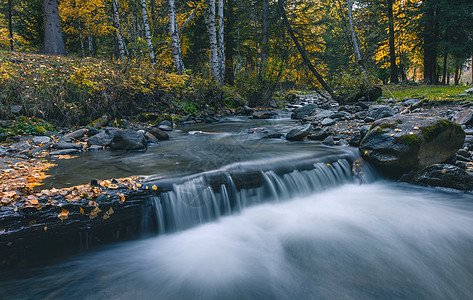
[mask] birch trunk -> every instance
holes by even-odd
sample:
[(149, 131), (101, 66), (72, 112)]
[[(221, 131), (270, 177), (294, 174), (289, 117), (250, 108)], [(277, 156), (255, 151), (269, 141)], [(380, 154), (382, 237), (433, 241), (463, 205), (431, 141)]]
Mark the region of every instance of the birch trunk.
[(12, 0), (8, 0), (8, 23), (9, 31), (10, 49), (12, 51), (14, 51), (14, 39), (13, 34), (12, 15)]
[(147, 42), (149, 53), (150, 61), (152, 65), (155, 65), (156, 61), (152, 42), (151, 33), (149, 22), (146, 5), (146, 0), (141, 0), (141, 8), (142, 12), (143, 24), (145, 36)]
[(91, 33), (89, 33), (88, 36), (88, 44), (89, 56), (92, 57), (93, 57), (93, 38)]
[(126, 59), (125, 50), (125, 44), (122, 37), (121, 32), (121, 28), (119, 16), (118, 5), (117, 0), (113, 0), (112, 2), (113, 10), (113, 19), (114, 27), (116, 28), (116, 32), (118, 45), (119, 55), (120, 59)]
[(220, 70), (218, 54), (217, 34), (216, 27), (215, 16), (216, 18), (215, 0), (209, 0), (208, 19), (207, 25), (208, 29), (209, 38), (210, 46), (210, 63), (211, 73), (214, 78), (217, 82), (221, 82), (220, 79)]
[[(388, 5), (387, 3), (388, 9), (388, 19), (389, 35), (389, 39), (390, 73), (390, 82), (393, 83), (398, 83), (398, 73), (396, 64), (395, 43), (394, 23), (393, 6), (393, 1), (395, 0), (388, 0)], [(436, 75), (434, 71), (434, 76)]]
[(85, 48), (83, 39), (82, 28), (83, 27), (79, 26), (79, 36), (81, 48), (81, 51), (82, 57), (85, 57)]
[(218, 50), (219, 72), (219, 83), (223, 83), (223, 75), (225, 71), (225, 64), (224, 31), (224, 1), (226, 0), (218, 0), (218, 17), (219, 21), (218, 34)]
[(353, 0), (347, 0), (348, 4), (348, 9), (349, 23), (352, 41), (357, 62), (359, 65), (365, 79), (366, 81), (367, 79), (367, 74), (365, 66), (361, 56), (361, 53), (359, 48), (357, 36), (354, 27), (354, 23), (352, 11), (353, 7)]
[(268, 0), (263, 0), (262, 5), (263, 10), (262, 25), (262, 38), (261, 59), (261, 71), (260, 75), (262, 76), (265, 73), (267, 56), (268, 44), (268, 37), (267, 33), (268, 21)]
[(172, 54), (174, 62), (175, 67), (178, 74), (183, 74), (185, 71), (185, 67), (182, 59), (182, 55), (179, 37), (179, 33), (176, 14), (174, 0), (169, 0), (169, 12), (170, 34), (171, 40)]

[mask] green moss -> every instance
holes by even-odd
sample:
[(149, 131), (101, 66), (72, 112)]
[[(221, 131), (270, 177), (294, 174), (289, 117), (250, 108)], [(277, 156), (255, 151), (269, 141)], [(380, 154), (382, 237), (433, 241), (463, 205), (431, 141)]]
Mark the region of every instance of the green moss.
[(403, 124), (403, 121), (400, 119), (399, 119), (395, 121), (397, 122), (395, 123), (399, 124)]
[(42, 134), (42, 135), (46, 134), (47, 130), (42, 126), (38, 126), (36, 127), (35, 128), (35, 129), (38, 134)]
[(433, 140), (441, 133), (447, 130), (453, 130), (456, 134), (460, 134), (464, 132), (460, 125), (447, 120), (439, 120), (436, 124), (431, 126), (423, 127), (420, 129), (422, 134), (423, 134), (425, 141), (429, 142)]
[(395, 138), (395, 142), (400, 144), (404, 144), (409, 146), (414, 145), (419, 145), (422, 143), (422, 139), (417, 135), (413, 134), (406, 134)]

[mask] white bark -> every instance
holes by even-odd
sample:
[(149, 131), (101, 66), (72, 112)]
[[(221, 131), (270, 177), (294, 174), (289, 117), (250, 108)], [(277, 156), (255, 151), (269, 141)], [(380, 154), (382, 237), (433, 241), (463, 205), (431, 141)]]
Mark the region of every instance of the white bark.
[(218, 34), (218, 61), (220, 78), (219, 79), (219, 83), (223, 83), (225, 68), (225, 62), (224, 41), (224, 1), (226, 0), (218, 0), (218, 17), (219, 21)]
[(125, 50), (125, 44), (121, 34), (121, 29), (119, 16), (117, 0), (113, 0), (112, 2), (113, 10), (113, 20), (114, 26), (116, 29), (117, 39), (118, 45), (119, 55), (121, 59), (126, 59)]
[(353, 4), (353, 0), (347, 0), (348, 5), (348, 9), (349, 23), (352, 41), (357, 62), (360, 66), (361, 69), (364, 77), (367, 79), (367, 74), (361, 55), (355, 30), (354, 27), (354, 22), (352, 12)]
[(93, 55), (93, 38), (91, 33), (89, 31), (88, 38), (88, 42), (89, 56), (92, 57)]
[(169, 0), (169, 18), (170, 32), (171, 42), (172, 54), (174, 62), (175, 67), (178, 74), (183, 74), (185, 71), (185, 67), (182, 59), (182, 55), (179, 37), (179, 31), (177, 21), (175, 6), (174, 0)]
[(218, 53), (217, 35), (216, 26), (216, 17), (215, 0), (209, 0), (208, 19), (207, 25), (208, 29), (209, 38), (210, 44), (210, 63), (211, 73), (214, 78), (217, 82), (221, 82), (220, 77), (220, 71)]
[(156, 61), (152, 42), (151, 33), (148, 17), (146, 5), (146, 0), (141, 0), (141, 4), (143, 23), (144, 31), (148, 47), (149, 53), (150, 61), (152, 65), (155, 65)]

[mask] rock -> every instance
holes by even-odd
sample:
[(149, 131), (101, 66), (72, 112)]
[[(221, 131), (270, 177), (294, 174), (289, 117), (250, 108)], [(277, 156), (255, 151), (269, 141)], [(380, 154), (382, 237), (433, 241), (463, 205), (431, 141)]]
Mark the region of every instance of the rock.
[(145, 131), (151, 134), (159, 140), (163, 141), (164, 140), (169, 140), (170, 137), (169, 136), (166, 132), (158, 128), (154, 127), (149, 127), (145, 129)]
[(14, 149), (12, 150), (20, 152), (22, 151), (29, 150), (32, 148), (32, 145), (26, 141), (22, 141), (24, 142), (21, 142), (10, 145), (10, 149)]
[(382, 118), (390, 117), (394, 115), (395, 115), (395, 113), (391, 107), (387, 106), (383, 106), (374, 111), (371, 115), (371, 118), (375, 119), (373, 120), (378, 120)]
[(362, 139), (361, 134), (359, 131), (352, 134), (349, 141), (349, 145), (356, 147), (358, 147), (360, 144)]
[(80, 145), (76, 144), (64, 141), (65, 140), (61, 140), (55, 144), (52, 145), (52, 148), (55, 149), (80, 149), (83, 147)]
[(88, 150), (91, 151), (103, 150), (103, 146), (95, 145), (93, 145), (89, 147)]
[(466, 90), (465, 89), (465, 93), (473, 94), (473, 88), (471, 88)]
[(348, 146), (349, 144), (345, 139), (341, 139), (338, 141), (338, 145), (341, 146)]
[(0, 156), (2, 156), (7, 153), (8, 149), (3, 146), (0, 146)]
[(452, 188), (462, 190), (473, 190), (473, 176), (470, 176), (466, 171), (462, 169), (457, 166), (446, 164), (435, 164), (425, 168), (416, 174), (414, 178), (413, 183), (417, 184), (433, 186)]
[(326, 130), (322, 128), (318, 127), (319, 128), (315, 128), (307, 137), (308, 139), (313, 140), (317, 140), (321, 141), (325, 139), (328, 135), (327, 130)]
[(335, 113), (330, 116), (331, 119), (337, 119), (348, 120), (352, 118), (351, 114), (345, 111), (340, 111)]
[(93, 121), (91, 125), (95, 128), (98, 129), (99, 129), (106, 126), (110, 120), (110, 119), (107, 115), (103, 115), (103, 116)]
[(355, 117), (358, 119), (366, 119), (364, 118), (368, 117), (368, 112), (366, 111), (361, 111), (356, 113), (355, 112)]
[(88, 139), (87, 144), (90, 146), (94, 145), (103, 146), (110, 146), (111, 142), (112, 142), (113, 134), (110, 133), (106, 131), (103, 131), (93, 136)]
[(320, 119), (331, 118), (331, 117), (334, 113), (333, 111), (329, 110), (324, 110), (320, 112), (314, 116), (316, 120), (317, 119)]
[(369, 109), (369, 105), (368, 105), (365, 103), (361, 101), (359, 101), (357, 102), (353, 105), (358, 106), (365, 110)]
[(453, 121), (461, 125), (465, 125), (468, 126), (473, 125), (473, 110), (469, 109), (468, 110), (464, 110), (456, 112), (453, 118)]
[(373, 122), (376, 120), (372, 117), (366, 117), (365, 119), (364, 117), (364, 122), (368, 123)]
[(269, 119), (276, 115), (276, 113), (272, 112), (266, 112), (258, 113), (256, 112), (252, 114), (251, 118), (256, 119)]
[(312, 114), (317, 108), (317, 105), (311, 103), (304, 106), (296, 109), (291, 115), (291, 119), (301, 119)]
[(142, 150), (147, 148), (146, 138), (141, 134), (134, 131), (130, 129), (125, 129), (127, 130), (122, 130), (114, 132), (113, 137), (111, 144), (111, 148), (117, 150)]
[(90, 137), (95, 135), (99, 133), (99, 129), (98, 131), (95, 127), (86, 127), (87, 131), (87, 136)]
[(80, 151), (77, 149), (63, 149), (61, 150), (52, 151), (48, 154), (51, 156), (62, 155), (68, 155), (77, 153)]
[(67, 134), (62, 137), (67, 138), (78, 140), (86, 135), (88, 131), (86, 128), (82, 128), (82, 129), (77, 130)]
[(286, 139), (292, 141), (299, 141), (304, 139), (310, 133), (311, 125), (309, 124), (306, 125), (291, 129), (286, 135)]
[(160, 122), (158, 127), (161, 126), (165, 126), (173, 128), (171, 127), (173, 127), (172, 122), (168, 120), (165, 120)]
[(22, 105), (10, 105), (10, 112), (16, 114), (20, 113), (22, 111), (23, 107)]
[(321, 125), (324, 126), (329, 126), (335, 124), (335, 120), (330, 118), (326, 118), (322, 120)]
[(171, 131), (173, 130), (172, 126), (164, 125), (166, 124), (162, 124), (157, 127), (157, 128), (164, 131)]
[(471, 162), (472, 160), (468, 157), (463, 156), (459, 154), (456, 155), (456, 160), (467, 162)]
[(345, 97), (345, 101), (348, 103), (355, 103), (363, 100), (366, 101), (375, 101), (382, 96), (382, 90), (381, 88), (377, 86), (368, 87), (361, 86), (358, 91), (350, 95), (346, 96)]
[(37, 136), (32, 138), (32, 142), (36, 145), (45, 144), (49, 143), (51, 140), (51, 138), (47, 136)]
[(158, 143), (159, 140), (153, 135), (151, 133), (147, 132), (144, 133), (144, 134), (147, 141), (150, 142), (154, 143)]
[(278, 139), (282, 137), (284, 135), (281, 133), (275, 132), (271, 132), (262, 137), (265, 138), (273, 138)]
[(323, 140), (322, 143), (323, 144), (329, 146), (334, 146), (335, 144), (334, 140), (332, 136), (329, 136)]
[(459, 149), (457, 152), (457, 154), (458, 154), (464, 157), (468, 157), (470, 156), (468, 150), (463, 149)]
[(359, 149), (363, 157), (370, 162), (382, 172), (391, 177), (398, 177), (403, 173), (409, 172), (411, 170), (418, 170), (430, 165), (443, 162), (452, 157), (463, 144), (465, 137), (464, 131), (461, 126), (450, 121), (429, 116), (422, 114), (413, 114), (409, 115), (399, 115), (381, 119), (373, 123), (370, 130), (361, 143)]
[(253, 114), (253, 109), (246, 105), (243, 108), (243, 113), (245, 116), (249, 116)]

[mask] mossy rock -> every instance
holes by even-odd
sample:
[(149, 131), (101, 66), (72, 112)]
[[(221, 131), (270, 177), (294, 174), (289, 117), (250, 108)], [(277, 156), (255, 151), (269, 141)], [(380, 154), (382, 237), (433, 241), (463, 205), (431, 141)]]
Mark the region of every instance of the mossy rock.
[(365, 159), (369, 161), (383, 173), (392, 177), (398, 177), (404, 173), (414, 170), (418, 170), (430, 165), (443, 162), (451, 158), (464, 143), (465, 134), (461, 126), (448, 120), (433, 117), (423, 114), (413, 114), (409, 115), (399, 115), (387, 118), (381, 119), (373, 123), (368, 133), (362, 141), (359, 148), (360, 152)]

